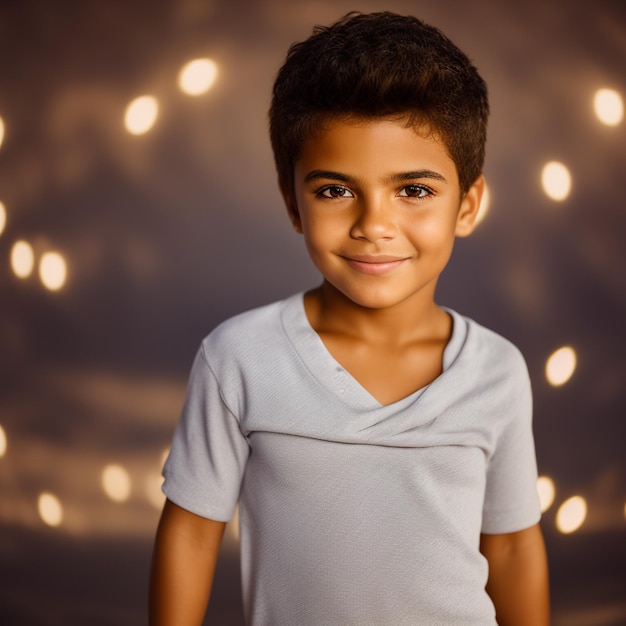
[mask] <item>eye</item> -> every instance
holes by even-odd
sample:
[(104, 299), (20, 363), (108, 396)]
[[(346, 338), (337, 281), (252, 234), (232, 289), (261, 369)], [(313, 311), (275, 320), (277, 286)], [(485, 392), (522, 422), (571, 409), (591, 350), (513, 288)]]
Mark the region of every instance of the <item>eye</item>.
[(329, 198), (342, 198), (353, 197), (353, 195), (348, 188), (338, 185), (330, 185), (325, 187), (324, 187), (317, 191), (316, 195), (320, 197)]
[(408, 185), (402, 188), (399, 195), (404, 197), (415, 198), (419, 199), (428, 197), (433, 193), (431, 189), (423, 185)]

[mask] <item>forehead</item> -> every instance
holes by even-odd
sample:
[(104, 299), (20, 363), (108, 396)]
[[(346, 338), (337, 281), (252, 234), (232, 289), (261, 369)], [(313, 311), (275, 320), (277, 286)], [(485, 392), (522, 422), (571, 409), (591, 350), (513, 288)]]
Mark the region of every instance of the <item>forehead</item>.
[(409, 125), (406, 117), (382, 118), (329, 118), (319, 125), (315, 133), (302, 144), (300, 154), (295, 164), (296, 181), (313, 169), (326, 169), (360, 177), (382, 176), (395, 173), (423, 169), (438, 171), (449, 181), (458, 181), (455, 164), (442, 140), (426, 126)]

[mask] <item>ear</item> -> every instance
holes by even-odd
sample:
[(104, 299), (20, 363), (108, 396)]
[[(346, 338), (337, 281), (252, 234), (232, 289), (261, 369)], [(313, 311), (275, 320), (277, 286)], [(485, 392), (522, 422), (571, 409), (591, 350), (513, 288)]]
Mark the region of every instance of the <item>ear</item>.
[(279, 180), (279, 187), (290, 219), (293, 227), (296, 232), (302, 234), (302, 227), (300, 215), (294, 193), (290, 186)]
[(476, 220), (479, 210), (485, 187), (485, 177), (481, 174), (474, 182), (466, 193), (462, 198), (457, 218), (455, 233), (456, 237), (468, 237), (473, 231), (476, 224)]

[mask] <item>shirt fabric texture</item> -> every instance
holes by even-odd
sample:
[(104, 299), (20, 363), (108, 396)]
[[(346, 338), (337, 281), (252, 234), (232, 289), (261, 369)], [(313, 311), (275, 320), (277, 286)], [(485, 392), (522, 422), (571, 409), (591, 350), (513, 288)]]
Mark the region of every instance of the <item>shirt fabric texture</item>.
[(254, 626), (495, 625), (495, 610), (485, 590), (488, 564), (479, 551), (480, 533), (511, 533), (534, 525), (540, 517), (536, 483), (537, 475), (531, 422), (532, 404), (528, 374), (522, 355), (509, 341), (451, 310), (454, 331), (444, 352), (443, 373), (429, 385), (390, 405), (381, 405), (333, 358), (307, 320), (301, 293), (287, 299), (239, 315), (219, 325), (202, 343), (192, 368), (185, 405), (164, 470), (163, 492), (174, 503), (198, 515), (220, 521), (229, 520), (239, 502), (242, 578), (246, 622)]

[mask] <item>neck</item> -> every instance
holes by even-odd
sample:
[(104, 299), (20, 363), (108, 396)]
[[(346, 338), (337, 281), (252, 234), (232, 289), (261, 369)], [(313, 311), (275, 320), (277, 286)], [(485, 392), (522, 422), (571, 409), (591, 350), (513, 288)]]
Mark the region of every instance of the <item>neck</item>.
[(326, 333), (347, 335), (374, 344), (400, 345), (449, 331), (449, 317), (434, 301), (434, 285), (431, 293), (422, 293), (420, 298), (412, 298), (386, 308), (369, 308), (360, 305), (348, 298), (325, 280), (321, 286), (305, 295), (305, 309), (311, 326), (320, 334)]

